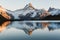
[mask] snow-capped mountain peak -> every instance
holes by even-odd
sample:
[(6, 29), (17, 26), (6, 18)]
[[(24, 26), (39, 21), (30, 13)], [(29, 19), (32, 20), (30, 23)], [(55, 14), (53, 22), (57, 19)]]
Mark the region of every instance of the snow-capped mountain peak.
[(50, 7), (48, 10), (48, 12), (52, 15), (56, 15), (60, 14), (60, 9), (52, 8)]
[(26, 9), (35, 9), (30, 2), (29, 4), (28, 4), (23, 8)]

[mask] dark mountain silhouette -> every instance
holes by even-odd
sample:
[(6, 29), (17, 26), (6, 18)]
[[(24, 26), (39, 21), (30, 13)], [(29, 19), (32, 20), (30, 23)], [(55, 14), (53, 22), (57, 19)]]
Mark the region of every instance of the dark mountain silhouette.
[(42, 20), (60, 20), (60, 14), (58, 15), (53, 15), (55, 16), (50, 15), (43, 18)]
[(6, 17), (5, 19), (1, 14), (0, 17), (0, 25), (6, 21), (7, 21)]

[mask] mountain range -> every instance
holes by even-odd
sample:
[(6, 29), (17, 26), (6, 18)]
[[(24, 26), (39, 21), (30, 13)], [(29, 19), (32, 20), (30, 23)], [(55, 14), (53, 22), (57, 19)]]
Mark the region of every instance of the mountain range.
[[(52, 8), (51, 7), (47, 10), (43, 9), (38, 9), (34, 8), (32, 4), (30, 3), (28, 4), (24, 7), (25, 8), (15, 10), (13, 11), (6, 9), (1, 6), (0, 7), (0, 15), (1, 15), (5, 18), (8, 19), (12, 19), (15, 20), (13, 19), (26, 20), (60, 20), (59, 16), (60, 18), (60, 9)], [(3, 14), (1, 14), (1, 13), (2, 13)]]

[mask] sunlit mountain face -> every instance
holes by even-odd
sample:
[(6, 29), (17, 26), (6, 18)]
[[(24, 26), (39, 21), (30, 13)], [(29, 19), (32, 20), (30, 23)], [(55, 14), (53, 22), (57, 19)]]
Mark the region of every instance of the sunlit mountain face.
[[(33, 31), (39, 29), (43, 29), (47, 28), (49, 31), (57, 29), (60, 29), (60, 22), (29, 22), (17, 21), (12, 22), (12, 25), (10, 21), (8, 21), (3, 23), (0, 25), (0, 32), (4, 31), (6, 29), (15, 28), (19, 30), (23, 30), (26, 34), (31, 35)], [(10, 25), (9, 26), (9, 24), (10, 24)]]
[(0, 16), (1, 14), (4, 18), (8, 19), (12, 18), (7, 14), (6, 9), (4, 9), (1, 5), (0, 8)]

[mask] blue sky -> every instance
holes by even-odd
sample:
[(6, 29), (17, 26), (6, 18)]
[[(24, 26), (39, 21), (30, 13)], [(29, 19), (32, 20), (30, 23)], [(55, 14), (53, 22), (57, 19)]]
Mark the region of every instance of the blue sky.
[(0, 0), (0, 5), (7, 9), (12, 10), (14, 10), (24, 8), (25, 5), (29, 3), (32, 3), (33, 6), (38, 9), (43, 9), (41, 8), (47, 9), (51, 6), (56, 8), (60, 8), (59, 4), (60, 6), (60, 0)]

